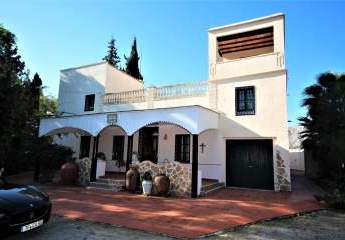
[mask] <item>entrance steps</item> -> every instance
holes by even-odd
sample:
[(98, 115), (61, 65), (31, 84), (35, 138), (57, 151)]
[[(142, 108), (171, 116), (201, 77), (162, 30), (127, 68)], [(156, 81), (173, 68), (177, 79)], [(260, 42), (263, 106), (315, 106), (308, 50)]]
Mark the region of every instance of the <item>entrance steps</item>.
[[(89, 186), (85, 189), (95, 190), (99, 190), (117, 192), (123, 191), (125, 187), (125, 179), (122, 179), (104, 178), (105, 177), (97, 179), (95, 182), (91, 182)], [(200, 195), (203, 196), (207, 196), (212, 193), (225, 187), (225, 184), (216, 180), (204, 179), (203, 178), (201, 191)]]
[(201, 190), (200, 195), (202, 196), (206, 196), (219, 190), (225, 187), (225, 184), (222, 182), (217, 181), (219, 180), (215, 180), (203, 179), (202, 187)]
[(123, 191), (125, 186), (125, 180), (123, 179), (118, 179), (104, 178), (100, 178), (95, 181), (96, 182), (91, 182), (87, 189), (91, 189), (108, 191), (117, 192)]

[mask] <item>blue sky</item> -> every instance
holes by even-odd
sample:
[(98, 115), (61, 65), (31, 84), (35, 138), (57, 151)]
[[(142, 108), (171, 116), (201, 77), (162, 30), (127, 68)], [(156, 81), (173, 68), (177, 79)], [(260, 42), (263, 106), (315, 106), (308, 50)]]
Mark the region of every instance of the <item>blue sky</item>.
[(103, 0), (45, 1), (32, 1), (0, 0), (1, 6), (0, 23), (13, 32), (17, 37), (20, 53), (31, 73), (38, 72), (42, 77), (46, 93), (57, 96), (59, 79), (59, 70), (62, 69), (100, 61), (105, 54), (107, 43), (111, 36), (116, 38), (120, 55), (129, 54), (132, 39), (136, 35), (141, 56), (141, 69), (146, 85), (159, 85), (198, 80), (206, 80), (208, 71), (207, 34), (208, 28), (280, 12), (286, 13), (286, 56), (289, 80), (288, 85), (288, 111), (292, 126), (297, 123), (296, 118), (304, 114), (304, 110), (300, 106), (303, 88), (315, 82), (316, 75), (325, 71), (344, 72), (345, 64), (345, 2), (318, 2), (306, 1), (302, 2), (286, 1), (195, 1), (191, 2), (175, 1), (107, 1)]

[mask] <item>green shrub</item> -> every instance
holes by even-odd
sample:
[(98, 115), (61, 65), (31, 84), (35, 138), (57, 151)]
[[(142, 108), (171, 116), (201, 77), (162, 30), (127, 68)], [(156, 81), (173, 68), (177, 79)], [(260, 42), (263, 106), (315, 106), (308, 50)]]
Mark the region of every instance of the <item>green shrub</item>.
[(333, 208), (340, 209), (345, 209), (345, 178), (343, 175), (342, 177), (338, 177), (334, 182), (334, 186), (329, 189), (335, 189), (330, 193), (326, 194), (325, 199), (329, 206)]
[(37, 174), (36, 180), (43, 183), (52, 181), (55, 172), (60, 169), (63, 164), (67, 162), (74, 161), (73, 154), (74, 153), (70, 148), (63, 146), (55, 144), (50, 143), (50, 141), (44, 140), (40, 142), (32, 145), (30, 152), (30, 161), (32, 164), (34, 169)]
[(337, 209), (345, 209), (345, 193), (340, 191), (341, 190), (337, 189), (332, 192), (334, 193), (328, 194), (325, 197), (325, 199), (326, 201), (330, 207)]
[(69, 148), (67, 147), (55, 144), (47, 143), (42, 143), (44, 144), (40, 144), (39, 149), (35, 152), (33, 157), (38, 159), (37, 160), (39, 161), (40, 167), (42, 171), (55, 171), (60, 169), (63, 164), (70, 161), (76, 160), (72, 157), (74, 152)]

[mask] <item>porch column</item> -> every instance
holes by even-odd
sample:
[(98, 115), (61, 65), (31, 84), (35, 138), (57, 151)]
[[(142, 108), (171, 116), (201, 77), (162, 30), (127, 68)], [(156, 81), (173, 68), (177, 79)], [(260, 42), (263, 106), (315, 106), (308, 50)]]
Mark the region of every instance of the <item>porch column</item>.
[(96, 180), (97, 163), (97, 157), (96, 157), (98, 150), (99, 135), (95, 136), (97, 137), (93, 137), (93, 144), (92, 157), (91, 168), (90, 177), (90, 181), (92, 182)]
[(193, 134), (192, 147), (192, 181), (191, 192), (191, 196), (192, 198), (196, 198), (197, 197), (198, 183), (198, 136), (197, 134)]
[(133, 142), (133, 135), (130, 135), (126, 138), (128, 138), (127, 145), (127, 153), (126, 168), (126, 173), (129, 169), (129, 166), (132, 162), (132, 158)]

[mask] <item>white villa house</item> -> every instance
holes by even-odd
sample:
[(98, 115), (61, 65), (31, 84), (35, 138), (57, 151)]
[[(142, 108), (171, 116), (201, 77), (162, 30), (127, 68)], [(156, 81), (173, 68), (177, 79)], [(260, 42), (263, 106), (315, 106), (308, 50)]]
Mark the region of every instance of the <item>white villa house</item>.
[[(134, 163), (151, 161), (153, 166), (179, 166), (172, 169), (166, 168), (171, 178), (178, 177), (180, 167), (188, 169), (187, 194), (192, 197), (197, 197), (202, 191), (202, 183), (213, 181), (227, 187), (254, 188), (281, 191), (291, 191), (289, 159), (287, 104), (287, 71), (285, 67), (284, 14), (280, 13), (264, 17), (209, 29), (208, 34), (209, 74), (207, 80), (160, 87), (145, 87), (142, 81), (134, 78), (104, 62), (61, 70), (58, 104), (58, 109), (63, 115), (40, 120), (39, 136), (52, 136), (55, 142), (72, 148), (77, 158), (91, 158), (91, 183), (99, 181), (99, 175), (114, 175), (125, 172)], [(106, 157), (105, 168), (98, 163), (96, 155), (102, 151)]]

